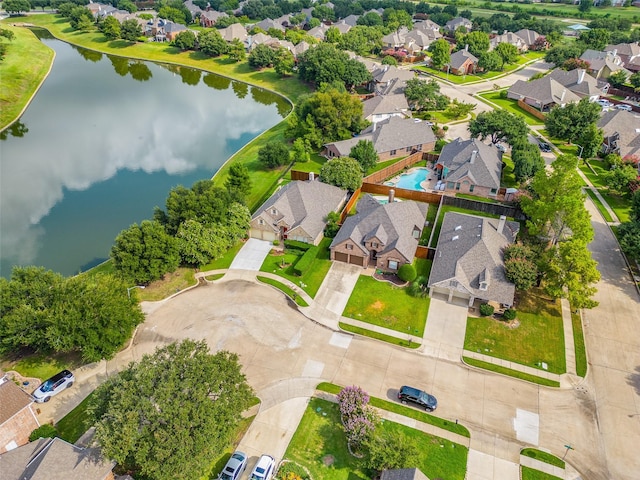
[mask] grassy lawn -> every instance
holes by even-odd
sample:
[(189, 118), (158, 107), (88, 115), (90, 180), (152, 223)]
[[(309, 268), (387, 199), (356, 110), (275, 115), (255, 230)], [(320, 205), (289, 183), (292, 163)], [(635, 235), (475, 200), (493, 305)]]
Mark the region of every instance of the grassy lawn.
[(244, 244), (244, 242), (240, 241), (228, 250), (223, 256), (204, 265), (199, 268), (200, 271), (206, 271), (222, 269), (228, 269), (232, 262), (235, 257)]
[(585, 377), (587, 370), (587, 363), (586, 350), (583, 329), (580, 315), (572, 311), (571, 315), (572, 321), (572, 326), (574, 341), (574, 345), (576, 361), (576, 372), (578, 376)]
[(603, 162), (595, 159), (590, 159), (589, 162), (590, 167), (584, 163), (580, 163), (579, 168), (590, 181), (598, 190), (602, 196), (621, 222), (628, 222), (631, 208), (631, 198), (629, 194), (621, 196), (610, 193), (604, 181), (604, 175), (607, 171)]
[(528, 125), (537, 126), (544, 125), (544, 122), (526, 111), (520, 108), (516, 100), (500, 97), (500, 91), (492, 91), (485, 93), (479, 94), (480, 97), (515, 115), (522, 116)]
[(609, 213), (609, 211), (605, 208), (603, 204), (593, 191), (589, 187), (584, 190), (589, 197), (590, 197), (603, 217), (607, 222), (611, 222), (614, 220)]
[[(308, 468), (313, 478), (325, 480), (351, 480), (372, 478), (373, 473), (364, 468), (361, 461), (349, 454), (339, 415), (339, 410), (336, 404), (320, 399), (312, 398), (298, 427), (288, 447), (284, 457)], [(421, 455), (416, 459), (416, 466), (430, 478), (464, 479), (468, 450), (461, 446), (440, 438), (388, 421), (383, 421), (378, 428), (382, 431), (403, 431), (418, 448)]]
[[(510, 155), (503, 155), (502, 160), (505, 164), (505, 166), (502, 171), (501, 187), (509, 188), (516, 188), (518, 185), (515, 175), (514, 170), (514, 163)], [(492, 200), (485, 200), (490, 202)]]
[(418, 277), (423, 276), (428, 278), (429, 277), (432, 265), (432, 260), (423, 259), (419, 258), (415, 258), (413, 264), (416, 270)]
[(21, 355), (15, 359), (5, 356), (0, 363), (1, 368), (6, 371), (14, 370), (24, 377), (29, 377), (38, 378), (44, 381), (50, 377), (65, 369), (71, 369), (82, 364), (80, 359), (77, 355), (69, 353), (63, 354), (47, 355), (43, 353), (35, 353), (29, 354)]
[(75, 443), (92, 425), (90, 419), (86, 410), (92, 396), (94, 392), (92, 392), (79, 404), (70, 412), (54, 425), (58, 432), (58, 436), (70, 443)]
[(560, 468), (565, 468), (565, 462), (556, 456), (546, 452), (533, 448), (526, 448), (521, 451), (522, 455), (556, 466)]
[(405, 348), (416, 349), (420, 347), (422, 343), (416, 343), (403, 339), (388, 335), (383, 334), (341, 322), (339, 322), (339, 327), (343, 330), (355, 334), (386, 342), (392, 344), (400, 346)]
[(549, 372), (561, 374), (566, 372), (566, 367), (563, 330), (560, 301), (552, 300), (545, 296), (538, 289), (531, 289), (523, 295), (519, 295), (516, 304), (520, 325), (516, 328), (509, 328), (506, 323), (487, 317), (468, 317), (464, 348), (470, 350), (506, 360), (541, 369), (540, 362), (547, 362)]
[(295, 301), (297, 305), (304, 307), (308, 306), (307, 302), (296, 294), (292, 289), (280, 282), (267, 277), (261, 276), (257, 276), (257, 279), (261, 282), (273, 286), (281, 291)]
[(275, 255), (271, 253), (267, 256), (260, 270), (264, 272), (274, 273), (298, 285), (313, 298), (314, 298), (331, 265), (329, 247), (331, 243), (332, 239), (328, 238), (323, 238), (319, 245), (319, 250), (314, 262), (304, 275), (300, 276), (294, 276), (293, 271), (295, 265), (304, 252), (298, 250), (286, 249), (284, 255)]
[(197, 283), (194, 270), (193, 268), (180, 267), (175, 272), (166, 274), (164, 279), (153, 282), (143, 289), (135, 289), (131, 290), (131, 295), (137, 295), (140, 301), (158, 301), (167, 298), (167, 297)]
[(54, 57), (54, 51), (44, 44), (29, 29), (13, 27), (4, 23), (2, 27), (14, 33), (15, 37), (12, 41), (2, 40), (7, 46), (7, 53), (4, 59), (0, 64), (0, 130), (16, 120), (36, 92), (48, 72)]
[[(292, 166), (291, 170), (295, 170), (305, 172), (313, 172), (318, 175), (323, 164), (329, 160), (327, 158), (323, 157), (317, 153), (311, 153), (309, 161), (305, 162), (297, 162)], [(287, 178), (290, 179), (290, 176)]]
[(386, 282), (380, 282), (369, 276), (361, 275), (358, 280), (342, 315), (379, 326), (421, 337), (424, 333), (430, 298), (424, 299), (412, 297), (406, 293), (406, 289), (393, 286)]
[(529, 468), (525, 466), (521, 466), (521, 480), (561, 480), (560, 478), (553, 475), (548, 474), (544, 472)]
[(423, 229), (420, 241), (420, 245), (428, 245), (429, 240), (436, 223), (436, 216), (438, 212), (438, 206), (430, 204), (428, 208), (426, 219), (429, 225), (425, 225)]
[(558, 388), (560, 386), (559, 382), (531, 375), (514, 370), (513, 370), (487, 362), (470, 358), (471, 357), (463, 357), (463, 361), (468, 365), (473, 366), (515, 378), (521, 379), (536, 384)]

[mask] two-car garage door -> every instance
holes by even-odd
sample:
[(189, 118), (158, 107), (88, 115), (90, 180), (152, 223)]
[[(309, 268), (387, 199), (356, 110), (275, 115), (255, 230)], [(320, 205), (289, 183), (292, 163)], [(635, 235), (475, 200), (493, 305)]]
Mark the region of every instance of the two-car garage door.
[(365, 266), (366, 257), (362, 257), (353, 255), (350, 255), (346, 253), (340, 252), (335, 252), (335, 260), (360, 266)]

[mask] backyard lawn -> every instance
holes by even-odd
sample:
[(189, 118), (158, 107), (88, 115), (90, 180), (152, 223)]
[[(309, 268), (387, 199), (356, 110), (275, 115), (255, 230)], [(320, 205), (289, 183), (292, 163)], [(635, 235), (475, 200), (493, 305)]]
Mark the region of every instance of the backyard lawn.
[(479, 94), (479, 97), (488, 101), (513, 114), (522, 116), (528, 125), (537, 126), (544, 125), (544, 122), (528, 112), (519, 107), (516, 100), (501, 97), (501, 91), (500, 90)]
[[(312, 398), (298, 427), (286, 451), (284, 458), (295, 462), (307, 468), (315, 480), (352, 480), (373, 478), (373, 473), (362, 466), (362, 461), (349, 454), (345, 437), (340, 421), (338, 405), (322, 399)], [(449, 480), (463, 479), (465, 475), (468, 450), (458, 444), (388, 421), (383, 421), (378, 428), (384, 431), (401, 431), (410, 437), (411, 441), (418, 446), (420, 457), (416, 459), (416, 466), (430, 478), (445, 478)]]
[(540, 369), (542, 369), (541, 362), (545, 362), (548, 366), (547, 371), (561, 375), (566, 372), (566, 366), (563, 327), (560, 302), (549, 298), (538, 289), (532, 289), (523, 294), (519, 294), (516, 302), (518, 326), (512, 329), (504, 322), (488, 317), (468, 317), (464, 348), (473, 351)]
[(92, 425), (86, 409), (94, 392), (92, 392), (79, 404), (70, 412), (55, 424), (59, 437), (68, 442), (74, 444)]
[(314, 262), (301, 277), (293, 274), (294, 267), (297, 262), (304, 253), (300, 250), (286, 249), (284, 255), (269, 253), (261, 267), (261, 271), (266, 272), (273, 273), (287, 279), (300, 287), (313, 298), (314, 298), (331, 265), (329, 247), (331, 243), (332, 239), (328, 238), (323, 238), (319, 245), (319, 250)]
[(397, 287), (385, 282), (378, 281), (369, 276), (361, 275), (358, 280), (343, 313), (344, 316), (401, 332), (417, 336), (423, 336), (430, 299), (423, 299), (410, 296), (404, 288)]

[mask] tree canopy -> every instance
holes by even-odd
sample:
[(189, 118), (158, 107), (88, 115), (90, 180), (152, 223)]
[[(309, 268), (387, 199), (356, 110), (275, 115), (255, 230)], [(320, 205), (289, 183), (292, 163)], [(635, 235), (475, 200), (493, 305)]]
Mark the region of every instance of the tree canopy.
[(357, 160), (361, 167), (364, 175), (378, 163), (378, 156), (373, 143), (369, 140), (360, 140), (351, 150), (349, 156)]
[(320, 177), (323, 182), (329, 184), (348, 190), (352, 192), (358, 189), (362, 184), (362, 180), (363, 176), (361, 166), (355, 159), (348, 157), (333, 158), (321, 166), (320, 173)]
[(111, 377), (95, 390), (88, 409), (96, 424), (96, 437), (100, 443), (104, 455), (150, 479), (198, 479), (207, 476), (212, 461), (229, 443), (244, 410), (249, 407), (253, 392), (247, 383), (236, 354), (224, 350), (211, 355), (204, 341), (185, 340), (156, 350), (154, 354), (145, 356), (137, 363), (131, 363), (125, 370)]
[(545, 120), (545, 126), (549, 134), (567, 141), (571, 143), (577, 140), (584, 130), (588, 128), (590, 124), (596, 123), (600, 116), (601, 108), (597, 103), (590, 102), (589, 98), (584, 97), (577, 103), (573, 102), (568, 104), (563, 107), (557, 106), (551, 109)]
[(327, 43), (322, 43), (308, 50), (299, 57), (298, 64), (299, 75), (302, 80), (315, 83), (317, 86), (323, 83), (330, 84), (337, 82), (341, 82), (348, 88), (370, 80), (371, 76), (362, 63), (354, 59), (350, 59), (346, 52), (337, 49), (334, 45)]
[(258, 161), (266, 168), (270, 169), (277, 168), (290, 162), (290, 155), (287, 147), (281, 141), (271, 141), (264, 145), (258, 152)]
[(438, 39), (430, 45), (429, 50), (431, 53), (431, 58), (432, 64), (434, 68), (439, 69), (445, 65), (450, 62), (450, 43), (443, 39)]
[(406, 82), (406, 87), (404, 93), (408, 102), (413, 109), (423, 111), (442, 110), (446, 108), (449, 102), (449, 98), (440, 93), (440, 86), (434, 79), (424, 80), (417, 78), (412, 78)]
[(468, 128), (472, 137), (476, 137), (483, 140), (490, 135), (493, 144), (503, 141), (511, 145), (515, 145), (519, 141), (526, 140), (527, 135), (529, 130), (522, 116), (512, 114), (505, 110), (500, 109), (481, 113), (474, 119), (469, 122)]

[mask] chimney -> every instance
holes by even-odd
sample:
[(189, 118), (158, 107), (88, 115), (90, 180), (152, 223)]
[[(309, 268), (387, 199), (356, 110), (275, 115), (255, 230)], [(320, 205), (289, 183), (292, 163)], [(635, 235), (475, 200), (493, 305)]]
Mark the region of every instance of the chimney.
[(390, 204), (394, 202), (395, 200), (395, 191), (394, 189), (390, 189), (388, 193), (388, 203)]
[(566, 89), (563, 89), (560, 99), (561, 103), (563, 101), (566, 93)]
[(469, 48), (468, 44), (465, 44), (465, 46), (464, 50), (467, 51), (468, 51), (468, 46)]
[(477, 150), (473, 150), (471, 155), (470, 162), (472, 164), (474, 164), (475, 161), (477, 156), (478, 152)]
[(311, 181), (314, 181), (315, 180), (315, 176), (314, 172), (309, 172), (309, 177), (307, 178)]
[(586, 71), (585, 69), (578, 69), (578, 79), (577, 84), (581, 84), (583, 82)]
[(497, 231), (498, 233), (503, 234), (504, 227), (506, 222), (506, 216), (502, 215), (501, 214), (499, 221)]

